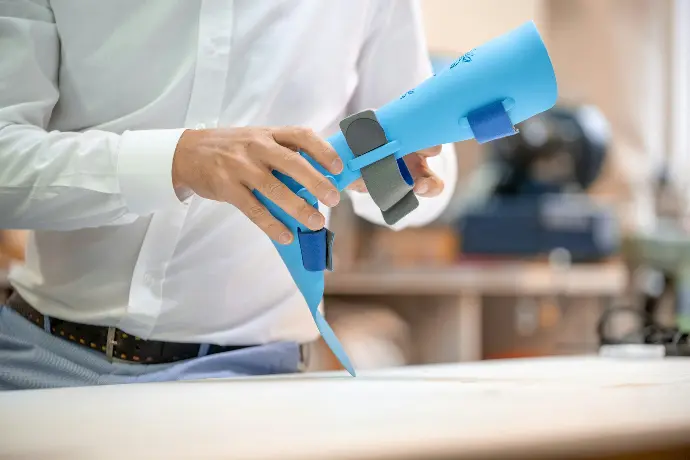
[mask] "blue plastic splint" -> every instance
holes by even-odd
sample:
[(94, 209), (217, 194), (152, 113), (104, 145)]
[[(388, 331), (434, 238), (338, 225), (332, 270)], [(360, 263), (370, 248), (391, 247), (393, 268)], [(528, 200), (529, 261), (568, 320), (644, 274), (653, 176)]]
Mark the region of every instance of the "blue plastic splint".
[[(341, 157), (346, 169), (334, 177), (314, 160), (303, 154), (317, 170), (331, 179), (340, 191), (362, 176), (362, 170), (392, 157), (398, 160), (410, 153), (426, 148), (475, 138), (480, 143), (516, 133), (515, 125), (554, 106), (558, 95), (556, 79), (548, 53), (533, 22), (529, 22), (464, 54), (447, 67), (398, 98), (374, 111), (362, 111), (362, 128), (348, 129), (347, 137), (342, 131), (327, 140)], [(318, 309), (324, 293), (324, 270), (330, 267), (330, 251), (333, 235), (327, 231), (313, 232), (303, 226), (264, 196), (255, 191), (256, 197), (297, 236), (290, 245), (274, 244), (301, 293), (323, 338), (344, 367), (354, 376), (355, 372), (344, 349)], [(316, 200), (298, 183), (285, 175), (273, 173), (292, 190), (316, 207)], [(369, 145), (377, 125), (386, 136), (377, 136), (383, 143), (370, 151), (353, 153), (349, 145)], [(399, 207), (397, 216), (414, 210), (413, 196), (408, 195), (409, 203), (402, 199), (390, 208)], [(358, 119), (358, 113), (347, 120)]]

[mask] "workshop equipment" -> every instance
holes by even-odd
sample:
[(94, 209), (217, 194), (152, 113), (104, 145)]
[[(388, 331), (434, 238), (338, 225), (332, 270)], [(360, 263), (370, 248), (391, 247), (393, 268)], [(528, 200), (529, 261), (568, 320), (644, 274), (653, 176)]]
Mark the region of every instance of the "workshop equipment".
[(492, 143), (486, 161), (477, 172), (477, 181), (482, 181), (471, 203), (460, 215), (458, 224), (461, 235), (461, 251), (463, 255), (522, 256), (545, 256), (556, 250), (567, 250), (572, 261), (596, 261), (607, 257), (618, 251), (620, 235), (614, 210), (595, 202), (586, 192), (600, 175), (609, 146), (610, 136), (608, 124), (600, 111), (593, 106), (556, 107), (519, 125), (519, 134)]
[[(623, 254), (634, 273), (645, 275), (634, 278), (634, 296), (630, 304), (614, 307), (607, 310), (600, 320), (599, 331), (601, 345), (645, 344), (665, 347), (665, 356), (690, 356), (690, 235), (671, 219), (660, 219), (656, 228), (646, 233), (642, 232), (628, 236), (625, 240)], [(627, 319), (628, 327), (624, 332), (616, 331), (616, 327)], [(671, 312), (664, 312), (662, 300), (670, 300)], [(662, 313), (670, 313), (669, 318), (664, 318)]]
[(657, 173), (655, 188), (655, 208), (656, 217), (654, 225), (629, 234), (624, 238), (621, 252), (630, 273), (630, 296), (618, 305), (608, 308), (600, 318), (598, 329), (601, 346), (620, 354), (649, 354), (660, 353), (666, 356), (690, 356), (690, 234), (684, 212), (686, 208), (684, 193), (676, 189), (669, 180), (670, 162), (666, 160)]

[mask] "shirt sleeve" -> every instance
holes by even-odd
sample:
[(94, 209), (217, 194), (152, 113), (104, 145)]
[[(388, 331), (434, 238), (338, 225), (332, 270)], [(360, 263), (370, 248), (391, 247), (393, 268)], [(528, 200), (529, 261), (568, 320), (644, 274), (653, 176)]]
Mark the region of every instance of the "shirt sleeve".
[(59, 97), (58, 81), (60, 44), (52, 12), (46, 0), (19, 0), (11, 2), (0, 1), (0, 125), (0, 228), (19, 228), (37, 230), (64, 230), (122, 224), (157, 211), (183, 205), (172, 187), (172, 157), (182, 129), (140, 131), (127, 131), (121, 134), (95, 130), (76, 132), (48, 131), (49, 120)]
[[(432, 75), (432, 71), (425, 38), (420, 7), (416, 0), (380, 0), (376, 5), (369, 27), (370, 31), (359, 58), (359, 83), (350, 105), (348, 113), (355, 113), (362, 110), (380, 107), (406, 91), (413, 88)], [(457, 180), (457, 163), (454, 146), (449, 144), (442, 147), (442, 154), (428, 160), (429, 167), (445, 182), (444, 190), (439, 196), (432, 198), (419, 197), (419, 207), (390, 228), (396, 230), (427, 225), (440, 216), (451, 200)], [(357, 215), (375, 224), (386, 225), (379, 209), (369, 195), (352, 191), (347, 191)]]

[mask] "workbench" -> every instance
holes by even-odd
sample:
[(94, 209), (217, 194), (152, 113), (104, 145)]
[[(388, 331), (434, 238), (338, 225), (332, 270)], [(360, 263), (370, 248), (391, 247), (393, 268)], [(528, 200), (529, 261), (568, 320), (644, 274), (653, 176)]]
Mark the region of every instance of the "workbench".
[(377, 460), (382, 459), (513, 459), (636, 458), (644, 452), (656, 460), (690, 458), (690, 359), (679, 358), (639, 361), (606, 359), (595, 356), (496, 361), (402, 368), (364, 372), (354, 379), (341, 372), (193, 382), (145, 384), (0, 393), (0, 459), (100, 460), (187, 459)]
[(432, 268), (371, 270), (360, 270), (351, 272), (335, 271), (326, 274), (325, 294), (332, 297), (383, 296), (394, 298), (404, 296), (424, 296), (426, 304), (433, 301), (444, 303), (438, 314), (426, 318), (433, 323), (421, 326), (430, 332), (424, 341), (426, 346), (433, 342), (437, 344), (433, 362), (459, 362), (482, 360), (482, 303), (485, 296), (574, 296), (598, 298), (607, 303), (625, 294), (629, 286), (629, 274), (625, 265), (619, 261), (575, 264), (563, 269), (545, 262), (511, 261), (465, 263), (452, 267)]

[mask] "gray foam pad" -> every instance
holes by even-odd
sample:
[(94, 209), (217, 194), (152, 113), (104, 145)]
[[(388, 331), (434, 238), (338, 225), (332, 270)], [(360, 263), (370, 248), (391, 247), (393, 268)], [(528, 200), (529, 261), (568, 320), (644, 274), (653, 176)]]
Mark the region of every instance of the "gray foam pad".
[[(389, 225), (393, 225), (414, 210), (419, 204), (410, 184), (406, 182), (402, 175), (396, 157), (390, 155), (361, 169), (361, 174), (369, 193), (374, 201), (381, 210), (385, 222)], [(358, 157), (386, 144), (388, 140), (373, 111), (368, 110), (351, 116), (341, 121), (340, 126), (347, 142), (354, 155)]]

